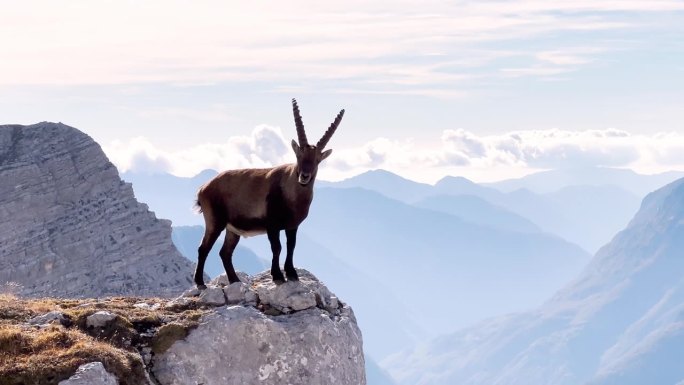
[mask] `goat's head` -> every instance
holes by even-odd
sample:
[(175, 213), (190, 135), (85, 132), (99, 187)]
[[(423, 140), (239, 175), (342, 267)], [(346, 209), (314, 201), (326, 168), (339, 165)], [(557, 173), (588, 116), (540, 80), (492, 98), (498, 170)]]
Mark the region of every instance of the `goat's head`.
[(296, 100), (292, 99), (293, 110), (298, 138), (298, 142), (292, 139), (292, 147), (296, 155), (297, 161), (297, 165), (298, 181), (301, 185), (306, 186), (315, 179), (319, 163), (329, 156), (332, 152), (332, 149), (323, 151), (325, 147), (340, 123), (344, 114), (344, 109), (342, 109), (333, 122), (316, 145), (309, 145), (307, 140), (301, 115)]

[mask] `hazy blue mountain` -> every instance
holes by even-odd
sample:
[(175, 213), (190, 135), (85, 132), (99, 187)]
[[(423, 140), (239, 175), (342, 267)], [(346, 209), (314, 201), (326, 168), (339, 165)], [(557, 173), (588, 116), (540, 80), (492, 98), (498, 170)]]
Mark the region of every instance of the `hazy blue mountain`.
[(378, 192), (388, 197), (405, 202), (410, 203), (414, 202), (434, 194), (433, 186), (426, 184), (415, 182), (385, 170), (379, 169), (368, 171), (353, 177), (337, 182), (333, 182), (317, 181), (317, 187), (363, 188)]
[(385, 370), (381, 368), (373, 358), (366, 356), (365, 364), (367, 385), (397, 385), (392, 378)]
[(435, 195), (423, 199), (415, 203), (414, 206), (444, 212), (456, 216), (465, 221), (494, 228), (513, 231), (528, 232), (543, 232), (540, 228), (528, 219), (507, 210), (499, 206), (494, 205), (482, 198), (471, 195)]
[[(198, 247), (204, 234), (204, 226), (176, 226), (172, 228), (172, 240), (177, 249), (187, 258), (194, 262), (197, 262)], [(270, 260), (263, 259), (259, 257), (252, 251), (245, 247), (238, 245), (234, 253), (233, 260), (234, 267), (238, 270), (250, 274), (255, 274), (263, 271), (270, 267)], [(213, 278), (225, 272), (222, 262), (218, 253), (223, 241), (223, 233), (212, 249), (207, 259), (205, 267), (205, 273)]]
[(684, 380), (684, 296), (684, 178), (647, 196), (629, 226), (598, 252), (592, 262), (578, 278), (535, 311), (493, 319), (465, 330), (438, 338), (409, 352), (398, 354), (382, 363), (400, 384), (442, 384), (487, 385), (492, 384), (559, 385), (590, 384), (597, 385), (620, 384), (677, 385)]
[[(331, 187), (359, 187), (378, 192), (388, 197), (436, 210), (452, 214), (473, 222), (497, 226), (511, 222), (511, 214), (527, 220), (544, 232), (555, 234), (582, 247), (592, 253), (612, 238), (624, 226), (636, 211), (641, 197), (635, 195), (624, 189), (609, 185), (589, 185), (566, 187), (552, 193), (540, 194), (525, 188), (504, 192), (490, 186), (477, 184), (463, 177), (447, 176), (440, 180), (433, 186), (410, 181), (383, 170), (375, 170), (344, 181), (325, 184)], [(425, 200), (444, 195), (477, 197), (490, 204), (485, 206), (482, 201), (463, 202), (459, 200), (448, 200), (444, 198), (432, 200), (429, 206), (425, 206)], [(597, 208), (601, 208), (602, 215), (598, 217), (594, 215)]]
[[(332, 251), (350, 265), (374, 278), (388, 287), (414, 310), (415, 319), (433, 333), (443, 330), (451, 330), (499, 312), (533, 307), (577, 273), (590, 256), (577, 246), (547, 234), (514, 232), (473, 224), (452, 215), (416, 207), (388, 198), (378, 193), (362, 189), (321, 188), (317, 191), (309, 216), (300, 228), (309, 236)], [(429, 286), (429, 294), (426, 293), (424, 284)]]
[(684, 172), (678, 171), (673, 171), (652, 175), (641, 175), (631, 170), (599, 167), (579, 167), (573, 168), (561, 169), (539, 172), (521, 178), (513, 179), (487, 184), (504, 192), (508, 192), (523, 188), (539, 193), (548, 193), (557, 191), (570, 186), (583, 185), (604, 186), (609, 185), (618, 187), (630, 192), (636, 196), (641, 197), (675, 180), (684, 176)]
[(492, 202), (502, 200), (505, 195), (498, 190), (490, 187), (483, 186), (471, 181), (466, 178), (458, 176), (446, 176), (437, 182), (434, 186), (432, 194), (453, 195), (468, 195), (477, 196)]
[(172, 220), (173, 226), (198, 225), (204, 225), (203, 217), (197, 214), (194, 208), (198, 188), (217, 174), (215, 170), (205, 170), (193, 177), (189, 178), (178, 177), (170, 174), (150, 174), (130, 172), (122, 173), (121, 177), (126, 181), (132, 183), (136, 197), (139, 201), (148, 203), (150, 210), (155, 212), (157, 217)]
[(555, 223), (546, 223), (549, 230), (569, 240), (575, 241), (590, 252), (595, 252), (612, 238), (619, 230), (624, 228), (639, 209), (641, 198), (621, 188), (609, 185), (599, 186), (587, 186), (570, 186), (555, 192), (541, 195), (543, 198), (559, 211), (563, 220)]

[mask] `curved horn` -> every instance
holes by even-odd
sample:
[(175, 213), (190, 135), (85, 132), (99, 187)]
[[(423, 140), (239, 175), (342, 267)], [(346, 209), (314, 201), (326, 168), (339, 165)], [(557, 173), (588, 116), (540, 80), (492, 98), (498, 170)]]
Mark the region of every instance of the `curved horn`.
[(301, 115), (300, 114), (299, 108), (295, 99), (293, 97), (292, 102), (294, 117), (298, 138), (298, 140), (300, 147), (307, 146), (308, 144)]
[(317, 144), (317, 149), (323, 150), (334, 133), (341, 121), (343, 117), (345, 111), (346, 110), (342, 109), (335, 119), (334, 121), (326, 131)]

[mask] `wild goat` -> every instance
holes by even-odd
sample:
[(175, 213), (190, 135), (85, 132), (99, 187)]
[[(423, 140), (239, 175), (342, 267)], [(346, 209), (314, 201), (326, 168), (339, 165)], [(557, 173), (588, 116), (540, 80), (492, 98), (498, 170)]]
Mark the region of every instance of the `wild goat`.
[(199, 289), (205, 288), (203, 276), (205, 261), (210, 250), (225, 227), (226, 231), (224, 243), (220, 250), (220, 255), (230, 283), (239, 282), (232, 263), (232, 256), (241, 236), (245, 237), (267, 233), (273, 255), (271, 273), (274, 282), (281, 283), (285, 281), (279, 265), (279, 258), (281, 250), (280, 231), (285, 230), (287, 241), (287, 252), (284, 267), (287, 279), (294, 281), (299, 280), (293, 264), (293, 255), (298, 227), (307, 216), (313, 197), (313, 187), (319, 164), (331, 154), (332, 150), (323, 150), (340, 123), (344, 114), (342, 109), (315, 147), (308, 143), (297, 102), (293, 98), (292, 103), (298, 141), (292, 140), (291, 144), (296, 156), (297, 164), (287, 164), (271, 168), (230, 170), (221, 173), (199, 189), (197, 201), (205, 221), (205, 233), (198, 251), (198, 261), (194, 277), (194, 281)]

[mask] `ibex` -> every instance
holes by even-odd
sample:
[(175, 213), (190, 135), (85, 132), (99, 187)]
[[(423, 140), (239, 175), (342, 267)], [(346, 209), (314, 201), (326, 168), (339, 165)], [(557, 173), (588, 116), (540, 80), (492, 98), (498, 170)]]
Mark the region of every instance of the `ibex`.
[(204, 289), (204, 266), (208, 254), (221, 232), (226, 229), (225, 241), (219, 252), (230, 283), (239, 282), (232, 263), (232, 256), (241, 236), (246, 237), (266, 233), (273, 253), (271, 272), (273, 282), (282, 283), (285, 279), (280, 269), (279, 258), (281, 250), (280, 231), (285, 230), (287, 241), (287, 251), (284, 269), (288, 280), (297, 281), (298, 277), (293, 264), (293, 255), (298, 227), (307, 216), (313, 197), (313, 187), (319, 164), (331, 154), (331, 149), (323, 151), (342, 119), (345, 110), (341, 111), (315, 146), (309, 145), (297, 102), (293, 98), (292, 103), (298, 141), (292, 140), (291, 144), (296, 156), (296, 164), (287, 164), (271, 168), (230, 170), (222, 172), (198, 190), (197, 204), (203, 214), (205, 222), (205, 233), (198, 251), (198, 261), (194, 277), (197, 288)]

